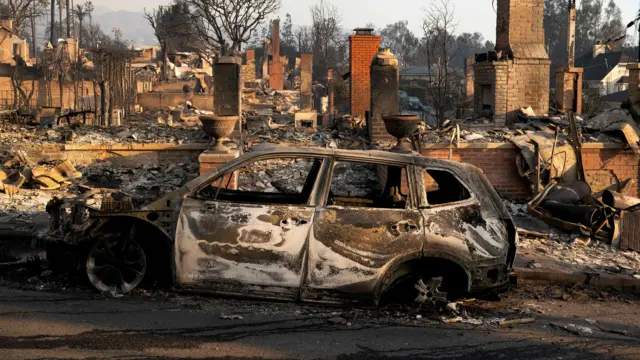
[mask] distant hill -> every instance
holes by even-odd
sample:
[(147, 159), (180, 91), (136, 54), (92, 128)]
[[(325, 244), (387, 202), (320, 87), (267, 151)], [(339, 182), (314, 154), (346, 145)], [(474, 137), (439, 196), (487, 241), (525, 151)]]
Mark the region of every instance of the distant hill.
[(132, 40), (136, 46), (147, 45), (155, 45), (157, 41), (154, 35), (153, 30), (144, 16), (144, 12), (116, 11), (111, 11), (106, 8), (100, 7), (99, 11), (95, 11), (93, 18), (94, 23), (99, 24), (104, 32), (111, 35), (113, 27), (118, 28), (122, 31), (124, 40)]

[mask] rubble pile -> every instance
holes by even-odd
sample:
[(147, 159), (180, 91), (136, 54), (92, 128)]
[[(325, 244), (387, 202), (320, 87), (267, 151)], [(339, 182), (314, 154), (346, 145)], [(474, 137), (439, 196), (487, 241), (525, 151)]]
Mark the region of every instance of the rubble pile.
[[(593, 241), (587, 238), (572, 236), (556, 236), (552, 234), (548, 237), (537, 237), (529, 236), (521, 237), (518, 246), (518, 256), (526, 257), (531, 254), (553, 259), (558, 263), (562, 263), (567, 268), (572, 268), (578, 271), (585, 271), (597, 273), (624, 274), (640, 278), (640, 253), (629, 251), (621, 251), (604, 242)], [(540, 267), (535, 260), (526, 264), (532, 268)]]
[(248, 191), (278, 193), (296, 194), (301, 193), (305, 183), (313, 165), (313, 161), (308, 159), (273, 159), (256, 162), (252, 164), (238, 174), (238, 186), (240, 190)]
[(292, 91), (286, 90), (280, 91), (276, 91), (272, 89), (259, 89), (249, 93), (245, 93), (243, 97), (244, 103), (251, 104), (270, 105), (274, 110), (286, 113), (292, 113), (299, 110), (300, 99), (300, 95), (299, 91)]
[[(64, 142), (81, 145), (108, 145), (134, 143), (138, 144), (161, 143), (174, 143), (178, 144), (195, 143), (207, 143), (211, 140), (201, 129), (200, 124), (181, 124), (177, 126), (159, 126), (155, 124), (143, 124), (129, 123), (123, 126), (113, 127), (104, 127), (75, 124), (69, 128), (65, 127), (60, 128), (46, 129), (21, 125), (7, 124), (0, 124), (0, 140), (3, 144), (42, 143), (60, 143)], [(70, 139), (65, 134), (70, 129), (73, 134)]]
[(313, 146), (357, 150), (365, 150), (369, 142), (365, 138), (359, 129), (350, 129), (345, 131), (341, 131), (325, 128), (316, 130), (311, 128), (297, 130), (291, 125), (287, 125), (281, 126), (273, 123), (271, 126), (262, 126), (258, 129), (248, 133), (247, 140), (247, 145), (250, 147), (254, 145), (266, 143), (271, 144), (278, 144), (284, 146)]
[(558, 230), (541, 223), (529, 213), (527, 204), (518, 204), (505, 200), (505, 205), (518, 226), (523, 226), (528, 229), (519, 228), (518, 256), (517, 261), (521, 262), (520, 266), (526, 266), (530, 268), (549, 267), (554, 265), (540, 263), (552, 259), (556, 264), (562, 264), (562, 271), (569, 270), (584, 272), (621, 274), (640, 278), (640, 253), (633, 251), (622, 251), (606, 241), (599, 241), (582, 235)]
[(195, 163), (180, 163), (163, 166), (142, 165), (135, 168), (115, 168), (108, 162), (98, 162), (80, 169), (83, 174), (83, 181), (76, 185), (92, 188), (98, 188), (121, 192), (131, 197), (136, 207), (140, 207), (178, 189), (199, 175), (199, 165)]

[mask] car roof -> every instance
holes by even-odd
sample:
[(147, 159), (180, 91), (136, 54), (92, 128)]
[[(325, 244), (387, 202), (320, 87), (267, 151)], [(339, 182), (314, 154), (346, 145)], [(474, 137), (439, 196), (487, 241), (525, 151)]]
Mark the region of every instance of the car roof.
[(415, 151), (409, 154), (405, 154), (382, 150), (351, 150), (316, 147), (305, 147), (283, 146), (275, 144), (258, 144), (250, 148), (247, 155), (251, 154), (254, 157), (266, 155), (309, 155), (330, 156), (346, 158), (352, 160), (373, 161), (377, 160), (387, 162), (423, 165), (438, 165), (442, 167), (465, 168), (470, 165), (447, 160), (424, 157)]
[(447, 169), (452, 171), (460, 175), (477, 168), (473, 165), (446, 160), (425, 157), (416, 152), (405, 154), (379, 150), (350, 150), (316, 147), (301, 147), (283, 146), (275, 144), (257, 144), (250, 148), (248, 152), (236, 159), (225, 164), (218, 168), (215, 168), (188, 183), (187, 187), (192, 190), (208, 182), (208, 180), (216, 176), (220, 171), (224, 171), (228, 168), (236, 166), (239, 162), (243, 162), (255, 158), (268, 156), (269, 157), (281, 155), (294, 157), (317, 156), (342, 158), (346, 161), (357, 161), (396, 165), (416, 165), (436, 167)]

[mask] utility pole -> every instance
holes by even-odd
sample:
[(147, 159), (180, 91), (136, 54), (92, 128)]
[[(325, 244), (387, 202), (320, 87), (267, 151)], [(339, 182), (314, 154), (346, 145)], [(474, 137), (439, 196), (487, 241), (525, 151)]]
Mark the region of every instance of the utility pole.
[(36, 36), (35, 17), (34, 6), (36, 5), (32, 5), (31, 12), (30, 20), (31, 24), (31, 30), (32, 36), (31, 34), (32, 46), (32, 54), (34, 58), (37, 58)]
[(64, 0), (58, 0), (59, 2), (59, 27), (60, 29), (59, 36), (61, 39), (64, 35), (63, 18), (63, 14), (64, 10), (63, 3)]
[(55, 43), (55, 37), (54, 33), (55, 29), (55, 0), (51, 0), (51, 17), (50, 36), (50, 42), (53, 47)]
[(70, 0), (65, 0), (66, 4), (66, 13), (67, 17), (66, 22), (66, 36), (67, 38), (71, 38), (71, 17), (70, 4)]

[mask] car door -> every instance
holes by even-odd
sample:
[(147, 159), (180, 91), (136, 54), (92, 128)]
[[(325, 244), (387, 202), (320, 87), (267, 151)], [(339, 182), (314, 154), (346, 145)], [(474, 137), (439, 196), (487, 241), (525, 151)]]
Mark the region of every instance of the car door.
[(426, 198), (422, 200), (424, 204), (422, 212), (425, 218), (426, 240), (424, 251), (426, 255), (433, 254), (448, 254), (451, 259), (465, 264), (480, 263), (484, 260), (491, 260), (505, 255), (505, 251), (508, 244), (503, 241), (507, 238), (507, 231), (502, 221), (488, 212), (487, 207), (482, 205), (480, 196), (490, 196), (490, 194), (473, 193), (468, 185), (454, 172), (449, 169), (438, 167), (419, 167), (417, 176), (423, 176)]
[[(287, 164), (291, 157), (279, 157), (254, 160), (240, 165), (213, 179), (212, 183), (200, 192), (187, 197), (183, 202), (176, 230), (175, 249), (176, 276), (178, 284), (203, 288), (219, 293), (290, 299), (297, 298), (301, 284), (308, 239), (311, 229), (315, 210), (311, 195), (316, 192), (316, 180), (323, 162), (323, 158), (305, 158), (307, 175), (293, 183), (291, 193), (281, 189), (292, 184), (279, 185), (281, 192), (275, 191), (273, 185), (289, 176), (296, 178), (296, 164)], [(251, 178), (268, 172), (272, 175), (267, 181), (262, 178)], [(232, 184), (238, 178), (239, 188), (234, 189), (226, 184)], [(260, 169), (259, 162), (267, 162), (267, 170)]]
[(375, 300), (379, 282), (386, 269), (395, 262), (421, 256), (424, 234), (423, 218), (419, 210), (414, 207), (412, 183), (406, 179), (407, 168), (360, 162), (338, 161), (332, 165), (331, 176), (326, 179), (324, 202), (317, 209), (310, 238), (308, 268), (301, 296), (303, 300), (324, 302), (369, 301)]

